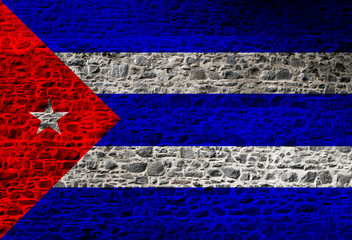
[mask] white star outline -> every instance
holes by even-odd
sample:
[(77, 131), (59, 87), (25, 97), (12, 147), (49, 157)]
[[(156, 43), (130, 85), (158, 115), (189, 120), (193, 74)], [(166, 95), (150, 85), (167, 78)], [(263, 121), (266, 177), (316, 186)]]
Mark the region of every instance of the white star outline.
[(49, 127), (50, 128), (51, 128), (60, 134), (61, 134), (61, 132), (57, 122), (60, 118), (67, 114), (69, 112), (54, 112), (51, 105), (50, 98), (47, 103), (47, 105), (44, 111), (45, 112), (30, 112), (30, 114), (31, 114), (40, 120), (41, 122), (38, 129), (37, 134), (38, 134), (45, 129)]

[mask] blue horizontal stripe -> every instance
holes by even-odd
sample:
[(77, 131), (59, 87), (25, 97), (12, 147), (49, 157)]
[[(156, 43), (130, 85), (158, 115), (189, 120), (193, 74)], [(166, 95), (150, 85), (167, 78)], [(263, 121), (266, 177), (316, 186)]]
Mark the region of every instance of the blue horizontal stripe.
[(31, 0), (2, 0), (6, 5), (39, 37), (55, 52), (118, 52), (122, 51), (139, 52), (155, 52), (159, 51), (178, 52), (321, 52), (339, 51), (344, 52), (352, 52), (352, 1), (327, 0), (317, 1), (296, 0), (280, 1), (272, 0), (268, 1), (252, 0), (246, 1), (232, 0), (188, 0), (184, 1), (174, 0), (151, 0), (147, 1), (133, 0), (47, 0), (43, 1)]
[(352, 95), (327, 95), (277, 94), (169, 94), (162, 95), (154, 94), (99, 94), (98, 96), (122, 119), (96, 145), (101, 146), (111, 145), (116, 146), (247, 146), (352, 146)]
[(121, 239), (266, 239), (352, 239), (352, 189), (333, 189), (325, 188), (321, 189), (313, 188), (309, 189), (267, 188), (221, 188), (215, 189), (163, 188), (87, 189), (57, 189), (53, 188), (5, 235), (4, 240), (13, 239)]

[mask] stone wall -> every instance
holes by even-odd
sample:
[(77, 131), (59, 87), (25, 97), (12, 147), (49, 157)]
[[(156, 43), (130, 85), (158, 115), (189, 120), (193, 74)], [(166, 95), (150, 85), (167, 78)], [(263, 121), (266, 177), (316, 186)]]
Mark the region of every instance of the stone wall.
[(309, 94), (324, 93), (352, 93), (351, 73), (352, 69), (352, 55), (348, 53), (56, 53), (95, 93), (224, 93), (305, 93)]
[(177, 240), (181, 239), (194, 240), (205, 239), (210, 240), (229, 239), (242, 240), (314, 239), (325, 240), (334, 239), (348, 240), (352, 239), (351, 222), (352, 190), (347, 188), (341, 189), (333, 189), (329, 188), (321, 189), (312, 188), (308, 189), (256, 188), (171, 188), (116, 188), (112, 189), (92, 188), (69, 189), (65, 188), (54, 188), (49, 191), (9, 232), (3, 239), (7, 240), (20, 239), (31, 240), (54, 239), (77, 239), (81, 240), (92, 239), (133, 239), (143, 240), (158, 239)]
[(55, 187), (351, 187), (352, 154), (351, 147), (95, 147), (58, 182)]
[[(57, 53), (59, 57), (92, 89), (97, 93), (271, 93), (305, 93), (309, 94), (340, 93), (352, 93), (351, 79), (352, 55), (348, 53), (219, 53), (96, 53)], [(351, 164), (352, 156), (350, 147), (94, 147), (55, 187), (186, 187), (208, 187), (212, 186), (233, 187), (343, 187), (351, 186)]]

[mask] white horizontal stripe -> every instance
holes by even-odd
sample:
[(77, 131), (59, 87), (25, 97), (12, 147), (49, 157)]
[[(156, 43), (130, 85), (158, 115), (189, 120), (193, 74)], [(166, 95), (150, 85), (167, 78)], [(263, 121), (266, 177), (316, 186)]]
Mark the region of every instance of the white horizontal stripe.
[(221, 187), (352, 187), (351, 180), (352, 158), (351, 147), (94, 147), (59, 182), (55, 187)]
[(56, 53), (95, 93), (224, 93), (352, 93), (351, 75), (352, 69), (352, 53)]

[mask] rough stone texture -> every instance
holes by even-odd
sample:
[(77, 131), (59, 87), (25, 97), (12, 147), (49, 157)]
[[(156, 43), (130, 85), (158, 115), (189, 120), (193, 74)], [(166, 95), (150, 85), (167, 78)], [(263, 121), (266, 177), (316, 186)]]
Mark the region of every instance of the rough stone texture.
[[(212, 1), (201, 0), (195, 1), (191, 0), (185, 1), (174, 0), (162, 1), (158, 0), (142, 1), (123, 0), (119, 1), (110, 0), (96, 1), (51, 0), (39, 1), (25, 1), (3, 0), (24, 23), (44, 41), (51, 50), (58, 52), (209, 52), (352, 52), (351, 42), (352, 36), (351, 1), (321, 0), (318, 5), (315, 1), (243, 1), (222, 0)], [(142, 59), (137, 64), (143, 64), (147, 62)], [(295, 60), (296, 65), (301, 63)]]
[(90, 151), (61, 180), (55, 187), (351, 187), (352, 154), (351, 147), (95, 147)]
[[(348, 53), (56, 53), (95, 93), (272, 93), (320, 93), (352, 93), (351, 73), (352, 69), (352, 55)], [(226, 186), (235, 187), (263, 187), (267, 186), (284, 187), (344, 187), (351, 186), (351, 147), (324, 147), (213, 147), (94, 147), (55, 187), (95, 187), (144, 186), (161, 187), (167, 186), (188, 187)]]
[(303, 189), (291, 188), (196, 188), (119, 188), (109, 189), (97, 188), (61, 189), (56, 188), (49, 191), (13, 229), (5, 236), (5, 240), (21, 239), (30, 240), (57, 239), (102, 240), (122, 239), (133, 240), (161, 239), (174, 240), (193, 240), (197, 239), (216, 240), (220, 239), (229, 240), (304, 240), (308, 239), (325, 240), (352, 240), (352, 232), (351, 225), (352, 189), (348, 188)]
[(89, 149), (118, 121), (118, 117), (71, 71), (53, 53), (47, 46), (0, 1), (0, 127), (0, 238), (47, 193), (58, 180), (82, 158)]
[(352, 53), (56, 53), (95, 93), (306, 93), (310, 94), (319, 93), (352, 93), (351, 73), (352, 69)]

